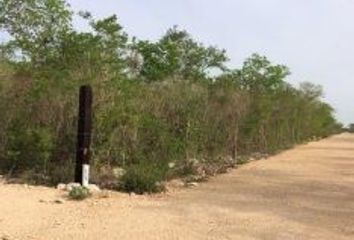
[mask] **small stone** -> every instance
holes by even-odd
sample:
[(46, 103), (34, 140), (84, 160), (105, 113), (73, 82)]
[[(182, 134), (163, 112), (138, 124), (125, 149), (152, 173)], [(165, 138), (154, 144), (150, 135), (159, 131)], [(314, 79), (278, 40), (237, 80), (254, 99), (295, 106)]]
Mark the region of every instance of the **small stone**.
[(63, 204), (64, 202), (65, 201), (61, 199), (58, 199), (54, 200), (54, 203), (59, 204)]
[(186, 185), (189, 187), (197, 187), (199, 184), (196, 182), (191, 182)]
[(63, 191), (65, 191), (67, 186), (65, 185), (67, 184), (60, 183), (57, 185), (57, 189)]
[(42, 199), (40, 199), (39, 202), (42, 203), (47, 203), (47, 201)]

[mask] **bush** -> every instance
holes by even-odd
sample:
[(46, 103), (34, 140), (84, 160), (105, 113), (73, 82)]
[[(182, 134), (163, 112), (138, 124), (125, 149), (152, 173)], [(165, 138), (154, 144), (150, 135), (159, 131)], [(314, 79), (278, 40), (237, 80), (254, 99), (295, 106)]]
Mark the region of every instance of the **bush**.
[(49, 130), (45, 128), (32, 128), (26, 129), (22, 126), (15, 125), (12, 129), (9, 129), (8, 135), (8, 139), (6, 147), (6, 151), (7, 161), (4, 161), (2, 165), (3, 169), (4, 170), (11, 174), (13, 173), (16, 174), (26, 171), (30, 170), (34, 173), (39, 173), (43, 175), (48, 174), (49, 160), (50, 162), (51, 152), (53, 148), (53, 142), (51, 134)]
[(155, 193), (164, 191), (165, 187), (160, 183), (164, 178), (164, 172), (161, 168), (146, 164), (139, 164), (137, 165), (133, 165), (128, 168), (124, 176), (120, 179), (119, 190), (126, 192), (133, 192), (137, 194), (151, 193)]
[(48, 172), (48, 179), (47, 184), (54, 186), (55, 186), (59, 183), (64, 183), (71, 182), (74, 178), (74, 173), (75, 165), (69, 160), (65, 159), (65, 161), (60, 163), (52, 164), (51, 165)]
[(91, 194), (88, 188), (79, 186), (81, 187), (73, 187), (71, 191), (69, 193), (69, 197), (74, 200), (83, 200), (91, 196)]

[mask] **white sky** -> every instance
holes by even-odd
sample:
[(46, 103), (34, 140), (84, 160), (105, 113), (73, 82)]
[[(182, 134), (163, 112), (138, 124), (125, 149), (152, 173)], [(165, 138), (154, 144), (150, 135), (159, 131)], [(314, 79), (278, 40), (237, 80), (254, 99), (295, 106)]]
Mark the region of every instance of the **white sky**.
[[(206, 44), (215, 45), (226, 50), (231, 60), (230, 66), (239, 67), (246, 58), (255, 52), (265, 55), (273, 62), (287, 65), (292, 71), (289, 81), (295, 84), (302, 81), (309, 81), (323, 85), (325, 92), (325, 100), (336, 108), (338, 119), (344, 123), (354, 122), (354, 75), (354, 0), (209, 0), (68, 0), (75, 11), (87, 10), (97, 17), (105, 17), (112, 14), (117, 14), (121, 23), (129, 35), (144, 39), (156, 40), (170, 27), (177, 25), (191, 33), (194, 38)], [(79, 29), (85, 26), (79, 21), (74, 22)]]

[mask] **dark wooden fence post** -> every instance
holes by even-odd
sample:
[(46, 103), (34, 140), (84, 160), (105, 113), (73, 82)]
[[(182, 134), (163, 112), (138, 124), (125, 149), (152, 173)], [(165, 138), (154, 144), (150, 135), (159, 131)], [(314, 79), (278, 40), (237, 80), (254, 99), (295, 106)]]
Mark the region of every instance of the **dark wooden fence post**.
[(76, 157), (75, 178), (75, 182), (80, 183), (83, 185), (88, 185), (88, 178), (90, 155), (91, 131), (92, 125), (91, 127), (92, 117), (92, 89), (90, 85), (85, 85), (80, 87), (79, 105), (78, 122), (77, 145)]

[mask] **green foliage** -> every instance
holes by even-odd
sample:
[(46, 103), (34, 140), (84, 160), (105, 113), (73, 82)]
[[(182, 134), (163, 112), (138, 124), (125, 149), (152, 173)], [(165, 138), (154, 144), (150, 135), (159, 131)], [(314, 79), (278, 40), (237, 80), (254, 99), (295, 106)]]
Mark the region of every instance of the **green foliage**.
[(85, 199), (91, 196), (90, 190), (85, 187), (81, 187), (81, 186), (79, 187), (73, 187), (69, 193), (69, 197), (73, 200), (75, 200), (80, 201)]
[(235, 79), (242, 88), (250, 91), (254, 93), (259, 94), (276, 90), (284, 84), (284, 80), (290, 73), (287, 67), (282, 65), (272, 65), (270, 61), (266, 57), (254, 54), (245, 61), (243, 66), (241, 70), (236, 71), (239, 78)]
[(72, 14), (64, 0), (19, 0), (15, 1), (11, 0), (4, 0), (0, 2), (0, 28), (4, 29), (13, 37), (8, 46), (16, 50), (21, 52), (23, 59), (31, 61), (36, 64), (43, 64), (52, 56), (58, 54), (56, 44), (58, 43), (58, 39), (71, 28), (71, 18)]
[(131, 165), (127, 170), (127, 171), (121, 179), (119, 186), (119, 190), (127, 192), (133, 192), (138, 194), (149, 193), (155, 193), (160, 192), (164, 190), (164, 186), (160, 182), (164, 174), (164, 170), (153, 164), (149, 164), (148, 162), (142, 163), (135, 165)]
[(225, 70), (226, 68), (224, 64), (228, 59), (224, 50), (220, 50), (214, 47), (207, 47), (193, 40), (189, 34), (185, 31), (181, 31), (176, 27), (175, 27), (167, 31), (167, 32), (157, 43), (153, 43), (146, 41), (140, 41), (135, 47), (142, 56), (143, 60), (140, 73), (142, 77), (149, 81), (164, 80), (167, 78), (174, 78), (188, 80), (199, 80), (207, 77), (208, 70), (213, 69)]
[[(0, 30), (9, 33), (12, 39), (0, 47), (0, 171), (53, 184), (70, 181), (73, 176), (73, 165), (75, 156), (78, 91), (80, 84), (91, 84), (94, 90), (94, 124), (92, 146), (93, 169), (120, 167), (128, 170), (121, 180), (120, 189), (139, 193), (161, 191), (159, 183), (176, 174), (187, 174), (190, 170), (186, 164), (192, 159), (203, 160), (204, 163), (219, 164), (217, 159), (231, 157), (236, 160), (255, 152), (272, 153), (316, 137), (324, 137), (339, 131), (341, 127), (335, 120), (331, 106), (321, 100), (322, 87), (305, 82), (297, 88), (287, 83), (286, 79), (290, 72), (286, 66), (271, 63), (266, 57), (255, 54), (248, 58), (240, 69), (226, 69), (225, 64), (228, 59), (224, 50), (206, 46), (194, 40), (187, 32), (174, 27), (156, 42), (138, 40), (127, 36), (115, 15), (97, 21), (89, 12), (80, 12), (81, 16), (87, 21), (91, 29), (85, 32), (75, 30), (71, 24), (72, 12), (63, 0), (45, 0), (17, 1), (0, 0)], [(172, 170), (168, 167), (171, 162), (175, 166)]]
[(45, 174), (47, 171), (52, 149), (53, 149), (53, 142), (51, 134), (45, 128), (29, 129), (24, 129), (16, 126), (12, 129), (9, 129), (8, 136), (8, 140), (6, 148), (7, 152), (7, 159), (3, 167), (11, 173), (15, 173), (20, 170), (33, 170), (37, 172), (41, 172)]

